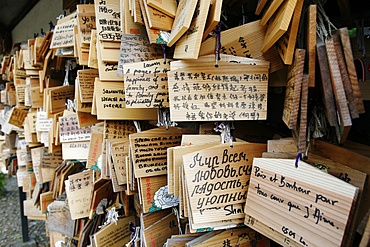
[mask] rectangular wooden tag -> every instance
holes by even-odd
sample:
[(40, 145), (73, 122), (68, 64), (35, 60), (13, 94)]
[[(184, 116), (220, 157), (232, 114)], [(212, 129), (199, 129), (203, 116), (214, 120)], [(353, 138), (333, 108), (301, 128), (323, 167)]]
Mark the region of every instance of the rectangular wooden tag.
[(164, 62), (163, 58), (156, 60), (152, 60), (145, 62), (136, 63), (125, 65), (123, 66), (125, 84), (125, 99), (127, 108), (150, 108), (167, 107), (169, 106), (168, 91), (168, 84), (167, 71), (169, 71), (171, 59)]
[(63, 149), (62, 155), (64, 160), (74, 160), (72, 159), (84, 160), (88, 158), (90, 141), (79, 141), (79, 142), (69, 143), (62, 143), (62, 151)]
[(58, 23), (55, 27), (54, 30), (50, 46), (50, 49), (70, 47), (74, 46), (75, 42), (74, 27), (76, 25), (76, 21), (77, 20), (73, 19), (68, 21), (61, 24)]
[(307, 144), (307, 122), (308, 100), (308, 90), (309, 76), (308, 74), (304, 74), (303, 76), (301, 90), (300, 110), (299, 115), (299, 124), (297, 130), (298, 131), (293, 130), (293, 137), (295, 137), (297, 144), (299, 154), (300, 153), (304, 153), (306, 152)]
[(267, 52), (286, 31), (288, 30), (297, 1), (298, 0), (285, 0), (275, 14), (272, 19), (270, 19), (268, 24), (261, 51), (263, 52)]
[[(253, 162), (253, 169), (252, 171), (245, 212), (268, 226), (290, 238), (291, 241), (299, 242), (302, 245), (309, 246), (313, 245), (340, 246), (342, 242), (347, 222), (354, 198), (357, 196), (358, 188), (348, 184), (301, 161), (298, 162), (298, 168), (295, 167), (295, 160), (283, 159), (273, 159), (255, 158)], [(275, 214), (272, 218), (266, 215), (266, 210), (274, 210)]]
[[(183, 155), (183, 161), (189, 204), (193, 217), (193, 223), (212, 222), (216, 222), (220, 220), (220, 216), (223, 213), (222, 219), (229, 220), (242, 217), (240, 214), (244, 213), (236, 204), (244, 203), (246, 199), (252, 167), (253, 157), (261, 157), (266, 148), (266, 144), (238, 143), (234, 143), (232, 147), (228, 144), (222, 144), (218, 146), (204, 149), (189, 154)], [(221, 209), (222, 213), (214, 213), (215, 217), (205, 212), (216, 207), (217, 211)], [(237, 210), (234, 213), (233, 209)]]
[(79, 93), (80, 93), (79, 97), (80, 97), (82, 103), (85, 103), (92, 102), (94, 89), (94, 84), (95, 78), (100, 76), (99, 75), (98, 70), (94, 69), (86, 69), (82, 70), (79, 70), (77, 73), (78, 80), (79, 82), (78, 84), (80, 88)]
[(125, 120), (157, 120), (157, 113), (156, 109), (134, 109), (126, 108), (125, 103), (124, 86), (124, 82), (104, 82), (96, 81), (94, 90), (95, 90), (97, 110), (97, 115), (98, 119), (102, 119), (111, 120), (113, 119), (118, 120), (120, 119)]
[(282, 37), (277, 41), (277, 47), (279, 54), (283, 61), (285, 65), (291, 65), (293, 61), (294, 51), (295, 53), (296, 40), (298, 35), (298, 31), (300, 23), (302, 10), (303, 6), (303, 1), (297, 1), (296, 5), (290, 25), (286, 33), (284, 33)]
[(122, 185), (127, 183), (126, 159), (126, 158), (129, 154), (129, 140), (128, 138), (124, 138), (122, 139), (117, 139), (117, 141), (112, 143), (111, 146), (111, 153), (115, 168), (115, 172), (117, 177), (118, 184)]
[(121, 76), (126, 73), (123, 67), (132, 63), (142, 62), (152, 60), (158, 59), (163, 57), (163, 52), (159, 45), (151, 45), (146, 35), (140, 34), (123, 34), (122, 37), (120, 51), (120, 55), (118, 63), (118, 69), (117, 74)]
[(157, 128), (154, 133), (146, 131), (141, 132), (130, 135), (130, 143), (132, 152), (132, 156), (134, 167), (135, 177), (146, 177), (167, 174), (167, 148), (180, 145), (181, 143), (181, 132), (175, 128), (170, 128), (167, 130), (164, 128)]
[(119, 219), (116, 224), (113, 222), (111, 223), (106, 227), (102, 229), (98, 232), (94, 234), (94, 241), (96, 246), (104, 246), (119, 247), (124, 245), (130, 241), (131, 231), (129, 222), (135, 222), (135, 217), (133, 216), (129, 216), (131, 217), (127, 217)]
[(188, 30), (186, 32), (176, 43), (174, 54), (174, 58), (179, 59), (194, 59), (198, 58), (201, 43), (203, 36), (207, 18), (208, 12), (210, 5), (210, 0), (198, 0), (198, 3), (195, 9), (195, 13), (192, 20)]
[(317, 5), (313, 4), (312, 4), (308, 7), (307, 12), (307, 42), (306, 40), (307, 48), (308, 65), (309, 83), (309, 87), (315, 87), (315, 83), (316, 77), (315, 78), (316, 64), (316, 39), (317, 33), (316, 35), (317, 25)]
[(96, 27), (98, 36), (98, 40), (117, 42), (121, 41), (121, 35), (120, 14), (120, 0), (107, 0), (103, 1), (95, 1)]
[(171, 118), (172, 121), (207, 121), (230, 120), (257, 120), (266, 119), (267, 111), (268, 67), (262, 66), (254, 66), (242, 64), (229, 64), (227, 63), (217, 68), (213, 66), (203, 66), (200, 68), (186, 68), (168, 72), (168, 78)]
[(49, 111), (50, 113), (54, 113), (62, 111), (67, 108), (66, 107), (66, 99), (70, 99), (73, 100), (75, 91), (74, 85), (70, 85), (72, 86), (64, 86), (49, 88), (48, 93), (49, 93), (50, 101), (50, 107)]
[(90, 44), (89, 53), (88, 62), (88, 66), (91, 68), (98, 69), (97, 51), (96, 42), (97, 44), (97, 37), (96, 30), (92, 29), (94, 30), (91, 30), (91, 36), (90, 40), (91, 40)]
[(296, 49), (293, 64), (289, 68), (288, 79), (286, 88), (284, 106), (282, 119), (289, 129), (296, 129), (299, 109), (299, 105), (301, 93), (301, 89), (303, 77), (304, 62), (305, 56), (305, 50), (301, 49)]
[(220, 21), (221, 15), (222, 6), (223, 0), (212, 0), (211, 3), (211, 7), (208, 16), (202, 40), (203, 42), (214, 29)]
[(346, 27), (339, 29), (339, 33), (341, 40), (343, 48), (344, 55), (352, 87), (353, 91), (354, 94), (356, 99), (358, 111), (360, 113), (364, 113), (365, 111), (364, 106), (362, 100), (361, 92), (358, 84), (358, 80), (356, 70), (354, 65), (354, 61), (353, 56), (351, 45), (348, 33), (348, 29)]
[(88, 217), (90, 212), (90, 206), (93, 189), (93, 170), (89, 170), (87, 171), (68, 176), (68, 180), (65, 181), (66, 191), (68, 199), (71, 216), (72, 220)]
[(81, 128), (79, 128), (76, 114), (72, 114), (74, 115), (59, 117), (59, 123), (60, 131), (59, 133), (60, 137), (60, 141), (61, 143), (66, 142), (71, 142), (86, 141), (90, 140), (91, 132), (91, 128), (92, 127), (88, 126)]
[(146, 12), (147, 20), (148, 18), (149, 27), (152, 29), (157, 29), (167, 31), (171, 31), (174, 19), (173, 18), (158, 10), (144, 3), (144, 5), (143, 3)]
[[(154, 195), (163, 187), (166, 186), (167, 179), (167, 175), (160, 175), (162, 176), (144, 177), (140, 178), (140, 192), (142, 205), (143, 213), (147, 213), (156, 211), (167, 208), (166, 205), (159, 204), (158, 198)], [(156, 201), (157, 203), (159, 205), (156, 205)]]
[(338, 33), (334, 33), (333, 36), (335, 52), (337, 56), (338, 64), (340, 71), (345, 92), (346, 97), (348, 101), (348, 106), (351, 116), (352, 120), (359, 117), (359, 113), (357, 107), (357, 102), (356, 102), (352, 87), (347, 69), (347, 67), (342, 48), (342, 46), (339, 35)]
[(171, 237), (171, 236), (179, 233), (179, 230), (177, 218), (175, 214), (176, 213), (171, 213), (152, 225), (144, 229), (143, 237), (145, 242), (146, 246), (163, 246), (167, 239)]
[(342, 80), (338, 62), (335, 50), (334, 42), (333, 38), (326, 40), (326, 49), (327, 53), (330, 72), (334, 95), (336, 105), (339, 117), (339, 123), (341, 128), (340, 133), (339, 143), (343, 145), (347, 137), (350, 129), (352, 125), (352, 122), (349, 110)]
[(10, 115), (8, 122), (8, 123), (17, 127), (22, 128), (23, 126), (24, 121), (27, 116), (28, 112), (29, 111), (25, 110), (14, 107), (11, 112)]
[(117, 77), (118, 63), (116, 62), (107, 62), (103, 61), (102, 56), (101, 42), (97, 41), (96, 46), (97, 52), (97, 56), (99, 75), (99, 79), (102, 81), (122, 81), (122, 77), (121, 79), (118, 75)]
[(180, 0), (176, 10), (176, 13), (174, 21), (168, 43), (167, 45), (170, 47), (175, 44), (177, 40), (179, 40), (182, 35), (189, 29), (192, 19), (198, 0)]
[(334, 94), (331, 79), (330, 72), (326, 50), (325, 45), (323, 44), (317, 44), (317, 48), (318, 62), (320, 70), (321, 82), (320, 84), (325, 108), (325, 113), (330, 126), (338, 126), (338, 122), (335, 103), (334, 98)]
[[(78, 12), (77, 15), (77, 22), (79, 39), (81, 43), (81, 44), (89, 46), (91, 41), (91, 30), (96, 29), (96, 24), (95, 19), (96, 21), (95, 15), (95, 11), (93, 12)], [(82, 5), (77, 5), (78, 7)]]

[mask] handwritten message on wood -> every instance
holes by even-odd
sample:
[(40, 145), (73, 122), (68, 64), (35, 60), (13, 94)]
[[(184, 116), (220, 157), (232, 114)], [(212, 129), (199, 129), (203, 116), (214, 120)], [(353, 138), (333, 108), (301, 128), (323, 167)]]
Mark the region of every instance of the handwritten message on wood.
[(55, 26), (50, 46), (50, 49), (61, 48), (74, 46), (75, 38), (74, 31), (74, 27), (76, 24), (75, 18), (66, 22), (64, 22)]
[[(90, 45), (91, 39), (91, 30), (96, 29), (96, 23), (95, 12), (91, 13), (87, 13), (78, 13), (77, 16), (77, 24), (79, 29), (79, 33), (80, 37), (79, 38), (81, 43), (83, 44)], [(78, 5), (77, 5), (78, 7), (80, 6)]]
[(62, 156), (64, 160), (69, 159), (67, 160), (80, 159), (84, 160), (88, 158), (90, 141), (80, 141), (78, 142), (66, 143), (62, 143), (62, 147), (63, 153), (62, 151)]
[(116, 139), (119, 141), (115, 143), (112, 143), (111, 151), (112, 159), (114, 163), (114, 166), (118, 184), (121, 185), (126, 184), (127, 182), (126, 160), (126, 158), (129, 154), (129, 139), (127, 138), (122, 139)]
[(120, 0), (105, 0), (103, 1), (95, 1), (96, 25), (97, 32), (98, 36), (98, 40), (107, 41), (111, 41), (120, 42), (122, 35), (120, 15), (121, 14), (120, 7)]
[(70, 116), (59, 117), (60, 135), (60, 142), (66, 142), (85, 141), (90, 140), (91, 134), (91, 128), (90, 126), (82, 127), (84, 128), (79, 128), (78, 124), (77, 115), (74, 114)]
[(36, 114), (35, 131), (50, 131), (50, 130), (52, 127), (53, 119), (51, 118), (47, 118), (47, 113), (42, 111), (38, 111)]
[(162, 58), (157, 60), (152, 60), (145, 62), (128, 64), (123, 66), (123, 69), (125, 73), (124, 78), (126, 108), (148, 108), (167, 107), (169, 106), (168, 91), (168, 82), (167, 73), (170, 67), (170, 59), (165, 62)]
[[(148, 5), (143, 3), (145, 10), (149, 28), (154, 29), (167, 31), (171, 31), (171, 30), (173, 23), (173, 18), (172, 18), (164, 13)], [(137, 0), (138, 4), (140, 2)]]
[(130, 137), (130, 143), (132, 151), (132, 155), (134, 167), (135, 177), (146, 177), (160, 175), (167, 173), (167, 148), (174, 146), (177, 146), (181, 144), (181, 132), (174, 128), (170, 128), (167, 130), (164, 128), (158, 128), (151, 131), (144, 131), (139, 133), (131, 134)]
[(79, 90), (80, 96), (79, 94), (82, 103), (87, 103), (92, 102), (93, 99), (94, 85), (95, 78), (100, 76), (99, 75), (98, 70), (94, 69), (86, 69), (82, 70), (79, 70), (77, 73), (78, 80), (78, 84), (80, 88)]
[(149, 41), (147, 36), (142, 34), (123, 34), (122, 36), (120, 50), (120, 55), (118, 63), (118, 68), (117, 73), (120, 77), (125, 73), (123, 67), (126, 64), (141, 62), (162, 58), (163, 56), (163, 52), (160, 46), (156, 45), (151, 45)]
[(25, 118), (27, 117), (28, 111), (26, 110), (21, 109), (14, 107), (11, 113), (9, 118), (8, 123), (17, 127), (22, 128)]
[(67, 197), (71, 215), (71, 219), (78, 219), (88, 217), (90, 212), (90, 206), (92, 193), (93, 183), (93, 173), (92, 169), (87, 171), (68, 176), (68, 180), (65, 181)]
[(254, 66), (243, 64), (225, 64), (217, 68), (210, 66), (202, 66), (202, 68), (186, 68), (168, 72), (168, 77), (171, 119), (173, 121), (207, 121), (230, 120), (259, 120), (266, 119), (267, 109), (268, 66)]
[[(253, 162), (253, 166), (248, 193), (245, 212), (259, 221), (287, 237), (292, 241), (297, 242), (304, 246), (316, 246), (320, 245), (331, 246), (341, 246), (345, 229), (354, 198), (358, 192), (358, 188), (319, 170), (300, 160), (296, 169), (295, 166), (295, 160), (283, 159), (275, 159), (255, 158)], [(272, 217), (265, 215), (268, 210), (273, 210), (274, 214)]]
[(55, 148), (52, 153), (49, 153), (47, 148), (43, 148), (40, 159), (42, 160), (42, 167), (55, 168), (59, 166), (63, 161), (62, 156), (62, 149), (60, 148)]
[(252, 167), (253, 157), (262, 157), (262, 153), (266, 150), (266, 144), (261, 144), (234, 143), (233, 148), (228, 144), (223, 144), (184, 155), (183, 160), (184, 169), (190, 208), (193, 216), (193, 222), (197, 223), (219, 221), (221, 217), (226, 220), (244, 217), (244, 212), (240, 204), (246, 201)]
[(70, 85), (72, 86), (62, 86), (49, 89), (50, 101), (50, 113), (54, 113), (62, 111), (66, 108), (65, 103), (66, 103), (66, 99), (70, 99), (73, 100), (75, 91), (74, 85)]
[(94, 90), (95, 90), (96, 99), (97, 113), (98, 119), (105, 119), (110, 120), (114, 119), (131, 120), (157, 120), (157, 114), (156, 109), (134, 109), (126, 108), (125, 100), (124, 87), (124, 82), (104, 82), (96, 81)]
[(98, 232), (94, 234), (94, 239), (96, 247), (97, 246), (104, 246), (119, 247), (124, 245), (128, 243), (130, 240), (131, 231), (129, 222), (135, 222), (135, 217), (133, 216), (129, 216), (131, 217), (123, 218), (119, 219), (116, 224), (113, 222), (109, 224), (109, 225)]

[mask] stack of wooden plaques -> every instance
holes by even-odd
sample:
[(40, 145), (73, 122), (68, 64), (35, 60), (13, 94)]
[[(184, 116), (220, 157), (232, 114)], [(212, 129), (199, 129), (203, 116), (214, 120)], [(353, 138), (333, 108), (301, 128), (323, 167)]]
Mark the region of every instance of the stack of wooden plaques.
[[(89, 5), (76, 5), (76, 12), (59, 20), (53, 32), (30, 40), (12, 56), (4, 57), (1, 70), (7, 80), (1, 93), (0, 119), (1, 129), (6, 135), (4, 147), (0, 151), (5, 159), (17, 172), (18, 184), (27, 195), (24, 214), (31, 219), (46, 220), (51, 244), (72, 242), (75, 246), (200, 246), (270, 246), (270, 239), (284, 246), (350, 246), (360, 225), (368, 210), (366, 177), (370, 170), (362, 165), (369, 163), (368, 159), (321, 142), (309, 143), (314, 133), (310, 126), (317, 116), (309, 108), (310, 98), (320, 90), (309, 91), (310, 87), (321, 88), (326, 117), (336, 131), (338, 143), (344, 143), (353, 119), (358, 117), (364, 110), (349, 43), (348, 31), (344, 28), (332, 33), (332, 37), (320, 43), (315, 36), (317, 12), (315, 5), (305, 5), (303, 0), (260, 0), (255, 11), (262, 18), (224, 29), (229, 24), (225, 17), (221, 23), (221, 12), (239, 1), (205, 0), (101, 0)], [(253, 143), (258, 132), (255, 126), (270, 125), (270, 116), (276, 114), (292, 132), (291, 139), (279, 139), (275, 134)], [(280, 112), (271, 112), (270, 88), (277, 85), (285, 87), (285, 98)], [(295, 160), (298, 152), (307, 156), (305, 161)], [(327, 173), (316, 169), (325, 165)], [(298, 34), (306, 33), (304, 43)], [(320, 78), (315, 73), (316, 67), (320, 69)], [(343, 159), (343, 154), (354, 160)], [(235, 131), (235, 125), (242, 131)]]

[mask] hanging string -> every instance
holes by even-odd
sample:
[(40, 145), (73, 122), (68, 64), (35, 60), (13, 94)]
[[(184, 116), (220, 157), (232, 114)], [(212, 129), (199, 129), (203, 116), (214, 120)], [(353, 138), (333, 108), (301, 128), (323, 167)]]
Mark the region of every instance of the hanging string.
[(218, 123), (220, 122), (215, 122), (216, 127), (213, 129), (217, 132), (220, 132), (221, 139), (221, 143), (225, 143), (230, 142), (230, 147), (233, 147), (233, 140), (231, 136), (230, 127), (230, 123), (228, 122), (224, 122)]
[(295, 168), (298, 168), (298, 164), (299, 160), (302, 160), (302, 153), (298, 153), (297, 157), (296, 155), (295, 164)]
[(166, 59), (167, 55), (166, 52), (167, 54), (166, 49), (166, 45), (161, 45), (163, 53), (164, 59), (164, 64), (166, 64)]
[(178, 126), (177, 125), (177, 123), (170, 120), (170, 112), (169, 108), (158, 108), (158, 121), (157, 126), (166, 126), (166, 130), (167, 129), (170, 127)]
[(216, 36), (216, 42), (215, 59), (215, 67), (218, 67), (218, 63), (220, 59), (221, 40), (221, 23), (218, 23), (215, 28), (214, 31), (214, 32)]
[(320, 39), (324, 41), (330, 38), (331, 37), (332, 29), (334, 30), (338, 30), (337, 29), (332, 22), (331, 22), (324, 9), (323, 6), (326, 2), (326, 0), (311, 0), (316, 4), (317, 8), (317, 34), (320, 38)]
[(133, 121), (133, 122), (137, 132), (138, 133), (142, 131), (141, 128), (140, 122), (136, 120)]
[(131, 240), (126, 244), (125, 243), (125, 247), (127, 247), (136, 246), (132, 244), (137, 243), (135, 242), (139, 241), (139, 238), (140, 228), (139, 226), (135, 228), (133, 232), (133, 236), (131, 236)]
[(63, 84), (63, 86), (69, 86), (69, 71), (75, 69), (77, 66), (76, 61), (72, 60), (73, 59), (68, 59), (65, 64), (65, 72), (66, 72)]
[(74, 101), (73, 101), (70, 99), (66, 99), (66, 103), (65, 103), (67, 107), (67, 110), (70, 111), (76, 112), (77, 110), (76, 106), (75, 105)]
[(172, 209), (175, 214), (175, 215), (177, 219), (177, 223), (180, 236), (181, 235), (183, 234), (182, 232), (180, 218), (179, 213), (177, 209), (178, 208), (173, 207)]
[(114, 222), (116, 226), (117, 225), (118, 217), (118, 212), (117, 212), (115, 207), (113, 207), (109, 210), (108, 208), (106, 211), (107, 212), (106, 221), (104, 224), (105, 225), (107, 225), (113, 222)]
[(317, 107), (314, 107), (312, 111), (312, 117), (309, 123), (309, 128), (308, 128), (312, 134), (312, 138), (316, 139), (319, 138), (323, 137), (326, 132), (326, 122), (325, 115), (322, 111), (318, 111)]

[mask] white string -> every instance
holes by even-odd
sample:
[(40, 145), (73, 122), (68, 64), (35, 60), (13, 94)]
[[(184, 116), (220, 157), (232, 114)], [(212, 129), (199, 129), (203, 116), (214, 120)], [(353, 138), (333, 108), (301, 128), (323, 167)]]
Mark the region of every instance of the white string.
[(178, 208), (173, 207), (172, 210), (173, 208), (173, 212), (174, 212), (177, 219), (179, 233), (180, 235), (184, 234), (182, 232), (180, 220), (179, 213), (177, 209)]
[(135, 230), (135, 234), (131, 240), (126, 244), (125, 243), (125, 247), (131, 247), (134, 241), (136, 243), (138, 240), (139, 233), (140, 231), (140, 227), (136, 227)]
[(113, 207), (109, 210), (110, 209), (105, 210), (107, 211), (107, 219), (105, 223), (104, 224), (106, 225), (112, 223), (110, 222), (114, 222), (117, 226), (118, 216), (118, 212), (117, 212), (115, 207)]
[(136, 130), (138, 133), (142, 131), (141, 128), (140, 123), (136, 120), (133, 121), (133, 122), (136, 128)]
[(220, 132), (221, 139), (221, 143), (223, 144), (227, 142), (231, 142), (230, 143), (231, 148), (233, 145), (233, 143), (231, 135), (230, 124), (227, 122), (221, 122), (220, 124), (216, 123), (217, 126), (213, 129), (217, 132)]

